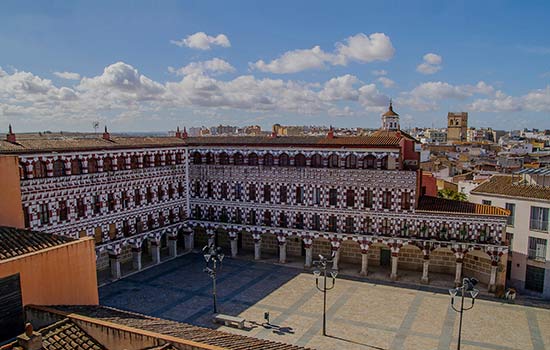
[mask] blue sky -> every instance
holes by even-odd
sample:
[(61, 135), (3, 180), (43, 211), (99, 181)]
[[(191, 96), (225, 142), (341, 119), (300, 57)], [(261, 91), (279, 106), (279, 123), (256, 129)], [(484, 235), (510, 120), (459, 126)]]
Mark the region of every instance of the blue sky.
[(92, 121), (108, 124), (111, 130), (153, 131), (169, 130), (175, 127), (226, 124), (242, 125), (257, 124), (268, 129), (273, 123), (376, 127), (390, 97), (402, 118), (402, 126), (445, 126), (447, 111), (469, 111), (471, 125), (507, 129), (529, 127), (550, 128), (550, 2), (543, 1), (275, 1), (2, 1), (0, 7), (0, 127), (6, 129), (9, 122), (18, 130), (91, 130)]

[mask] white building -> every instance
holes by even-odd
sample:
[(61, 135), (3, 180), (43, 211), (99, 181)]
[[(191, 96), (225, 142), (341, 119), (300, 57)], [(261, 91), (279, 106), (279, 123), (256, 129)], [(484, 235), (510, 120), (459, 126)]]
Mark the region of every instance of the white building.
[(469, 200), (475, 203), (488, 204), (508, 209), (512, 213), (508, 219), (507, 236), (511, 248), (508, 263), (507, 284), (521, 292), (550, 298), (550, 253), (548, 244), (550, 229), (549, 219), (550, 205), (550, 169), (525, 169), (513, 175), (495, 175), (475, 189), (470, 192)]

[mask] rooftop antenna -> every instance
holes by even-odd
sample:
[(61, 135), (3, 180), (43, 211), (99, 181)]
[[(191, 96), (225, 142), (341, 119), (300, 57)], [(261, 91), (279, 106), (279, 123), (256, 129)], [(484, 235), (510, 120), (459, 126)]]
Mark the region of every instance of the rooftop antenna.
[(94, 121), (92, 124), (92, 125), (94, 129), (94, 133), (98, 134), (97, 133), (97, 131), (99, 127), (99, 121)]

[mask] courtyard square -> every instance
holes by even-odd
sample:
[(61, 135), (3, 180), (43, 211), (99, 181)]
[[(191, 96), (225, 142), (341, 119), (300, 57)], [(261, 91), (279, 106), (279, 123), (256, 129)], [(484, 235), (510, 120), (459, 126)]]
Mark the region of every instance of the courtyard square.
[[(303, 270), (281, 265), (226, 258), (218, 275), (218, 308), (221, 313), (244, 317), (247, 321), (245, 330), (216, 325), (211, 322), (212, 312), (211, 280), (203, 270), (205, 263), (201, 254), (188, 254), (100, 288), (100, 304), (153, 316), (251, 336), (284, 342), (317, 349), (456, 349), (458, 315), (450, 308), (448, 294), (401, 288), (390, 283), (379, 284), (338, 276), (334, 290), (328, 291), (327, 306), (328, 322), (327, 337), (322, 336), (322, 293), (316, 289), (313, 275)], [(474, 309), (465, 312), (462, 337), (462, 349), (539, 350), (550, 348), (550, 310), (477, 299)], [(264, 314), (270, 312), (270, 325), (265, 325)]]

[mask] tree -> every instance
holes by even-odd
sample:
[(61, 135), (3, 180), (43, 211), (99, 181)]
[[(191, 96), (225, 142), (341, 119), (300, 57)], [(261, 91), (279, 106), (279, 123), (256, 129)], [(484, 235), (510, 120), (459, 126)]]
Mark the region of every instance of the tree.
[(465, 201), (467, 200), (467, 196), (463, 193), (459, 192), (449, 189), (441, 189), (443, 190), (438, 190), (438, 197), (448, 199), (461, 201)]

